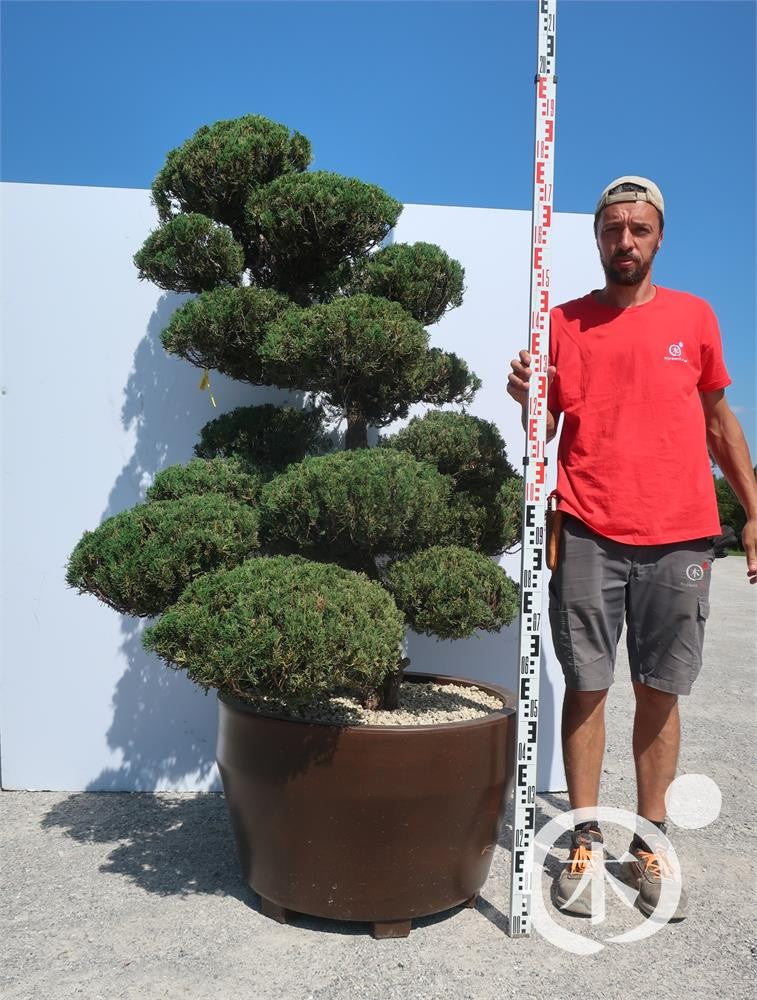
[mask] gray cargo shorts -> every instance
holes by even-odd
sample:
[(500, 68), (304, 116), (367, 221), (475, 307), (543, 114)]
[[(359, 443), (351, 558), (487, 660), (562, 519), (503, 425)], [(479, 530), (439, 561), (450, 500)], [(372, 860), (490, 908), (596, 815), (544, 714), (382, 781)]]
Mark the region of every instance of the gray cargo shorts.
[(554, 646), (568, 689), (594, 691), (607, 689), (613, 681), (616, 652), (625, 619), (627, 624), (627, 643), (632, 680), (669, 693), (687, 695), (701, 668), (705, 623), (709, 613), (709, 591), (714, 550), (712, 537), (664, 545), (644, 546), (622, 544), (598, 535), (576, 518), (565, 516), (557, 569), (553, 572), (549, 586), (549, 614)]

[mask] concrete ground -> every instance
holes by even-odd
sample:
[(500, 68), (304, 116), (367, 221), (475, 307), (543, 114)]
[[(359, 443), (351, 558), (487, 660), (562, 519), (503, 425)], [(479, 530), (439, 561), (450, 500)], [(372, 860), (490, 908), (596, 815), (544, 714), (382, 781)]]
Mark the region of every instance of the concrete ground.
[[(722, 790), (722, 810), (716, 822), (697, 830), (670, 826), (690, 896), (691, 917), (680, 924), (662, 926), (654, 936), (631, 943), (609, 943), (608, 938), (641, 924), (641, 916), (608, 890), (605, 922), (598, 924), (549, 911), (558, 925), (603, 945), (595, 955), (581, 956), (562, 949), (535, 932), (530, 938), (510, 939), (506, 932), (509, 892), (509, 821), (505, 826), (476, 909), (460, 908), (415, 922), (409, 938), (374, 941), (366, 925), (298, 916), (284, 926), (261, 915), (258, 897), (241, 883), (223, 799), (219, 795), (20, 793), (1, 794), (2, 884), (0, 995), (6, 1000), (213, 998), (228, 1000), (477, 1000), (569, 998), (745, 998), (754, 996), (755, 782), (753, 752), (756, 588), (747, 585), (743, 558), (730, 557), (715, 562), (704, 668), (690, 698), (681, 700), (683, 743), (678, 773), (707, 774)], [(602, 792), (603, 804), (634, 810), (634, 772), (630, 750), (632, 691), (622, 654), (608, 709), (608, 733)], [(539, 796), (540, 824), (568, 807), (565, 794)], [(610, 852), (618, 856), (627, 847), (627, 832), (604, 825)], [(563, 838), (542, 881), (548, 908), (550, 879), (566, 855)]]

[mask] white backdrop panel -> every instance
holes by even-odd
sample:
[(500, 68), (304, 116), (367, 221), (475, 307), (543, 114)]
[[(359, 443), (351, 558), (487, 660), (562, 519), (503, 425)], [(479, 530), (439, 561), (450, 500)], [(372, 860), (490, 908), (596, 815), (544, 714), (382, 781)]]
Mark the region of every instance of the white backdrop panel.
[[(157, 470), (189, 460), (201, 426), (208, 420), (239, 405), (271, 401), (300, 403), (300, 394), (253, 388), (210, 373), (218, 410), (198, 387), (201, 371), (164, 352), (159, 337), (174, 310), (187, 298), (139, 281), (131, 258), (158, 220), (145, 190), (6, 183), (0, 185), (1, 245), (2, 396), (2, 658), (0, 678), (0, 744), (3, 788), (144, 790), (220, 788), (215, 762), (216, 702), (140, 647), (142, 624), (65, 587), (64, 563), (82, 532), (142, 500)], [(394, 234), (395, 241), (437, 243), (466, 267), (466, 302), (430, 330), (433, 344), (460, 354), (484, 381), (471, 412), (498, 423), (513, 463), (518, 468), (523, 448), (517, 409), (503, 391), (509, 359), (525, 341), (527, 331), (529, 219), (528, 212), (407, 205)], [(514, 626), (495, 636), (484, 634), (463, 642), (441, 642), (411, 634), (409, 648), (414, 668), (514, 684), (518, 628)], [(555, 216), (554, 301), (580, 294), (600, 282), (589, 216)], [(565, 788), (557, 732), (562, 680), (546, 635), (537, 787), (543, 790)], [(504, 556), (501, 564), (517, 579), (519, 555)]]

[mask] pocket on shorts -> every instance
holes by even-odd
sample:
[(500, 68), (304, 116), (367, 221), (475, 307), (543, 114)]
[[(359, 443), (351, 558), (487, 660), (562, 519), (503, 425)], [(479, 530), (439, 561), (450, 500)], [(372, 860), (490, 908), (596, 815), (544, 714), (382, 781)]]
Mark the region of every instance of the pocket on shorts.
[(697, 678), (702, 668), (703, 662), (703, 652), (705, 625), (710, 613), (710, 605), (709, 598), (705, 596), (699, 596), (697, 599), (697, 618), (695, 626), (696, 632), (694, 660), (691, 667), (690, 680), (692, 684)]
[(569, 611), (550, 608), (549, 613), (553, 643), (557, 658), (564, 671), (568, 671), (573, 674), (575, 673), (575, 658), (571, 630)]

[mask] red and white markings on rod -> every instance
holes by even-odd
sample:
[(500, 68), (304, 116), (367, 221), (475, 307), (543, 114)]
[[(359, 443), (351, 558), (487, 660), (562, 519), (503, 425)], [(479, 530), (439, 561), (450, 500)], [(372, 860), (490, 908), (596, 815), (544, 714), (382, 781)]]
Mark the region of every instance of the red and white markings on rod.
[(555, 67), (556, 31), (556, 0), (538, 0), (538, 59), (537, 63), (531, 269), (529, 350), (532, 360), (527, 413), (526, 456), (524, 460), (525, 496), (524, 500), (521, 575), (521, 610), (518, 679), (517, 747), (515, 779), (509, 936), (525, 936), (531, 933), (531, 904), (534, 856), (536, 771), (543, 584), (545, 569), (546, 445), (548, 380), (550, 284), (550, 238), (552, 223), (556, 86)]

